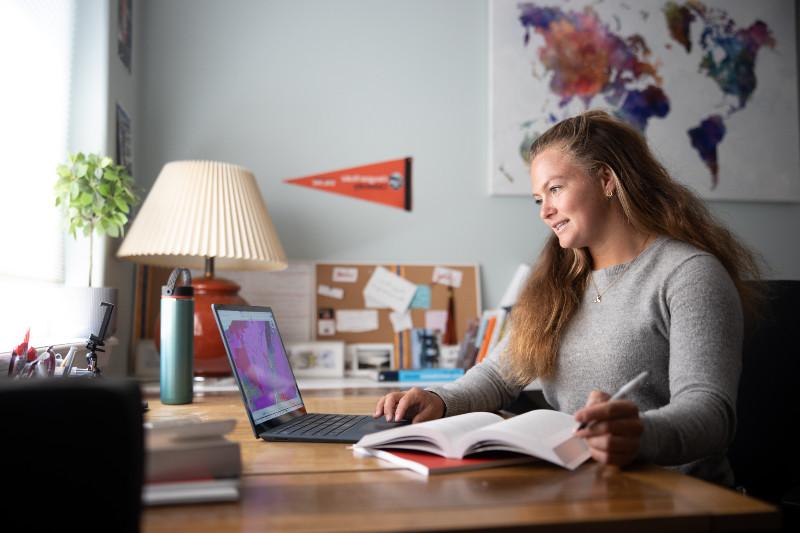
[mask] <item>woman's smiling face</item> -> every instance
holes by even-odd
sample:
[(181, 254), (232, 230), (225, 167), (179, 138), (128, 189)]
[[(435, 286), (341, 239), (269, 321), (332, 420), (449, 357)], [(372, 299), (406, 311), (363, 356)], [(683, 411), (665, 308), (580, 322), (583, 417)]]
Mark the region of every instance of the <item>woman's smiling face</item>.
[(556, 234), (562, 248), (576, 248), (589, 247), (603, 235), (609, 213), (607, 193), (613, 190), (613, 184), (598, 177), (593, 177), (567, 153), (555, 148), (548, 148), (538, 154), (532, 162), (530, 170), (533, 194), (536, 203), (540, 205), (540, 217)]

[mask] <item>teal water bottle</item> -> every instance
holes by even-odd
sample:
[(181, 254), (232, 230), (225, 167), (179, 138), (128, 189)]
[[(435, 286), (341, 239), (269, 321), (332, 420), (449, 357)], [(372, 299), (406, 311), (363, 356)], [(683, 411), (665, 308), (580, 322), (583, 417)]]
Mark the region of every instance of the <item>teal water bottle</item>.
[[(163, 404), (187, 404), (192, 402), (193, 390), (193, 349), (194, 327), (194, 308), (193, 289), (191, 285), (191, 275), (188, 269), (176, 268), (172, 272), (166, 285), (162, 286), (160, 334), (160, 399)], [(183, 277), (183, 285), (177, 286), (178, 276)]]

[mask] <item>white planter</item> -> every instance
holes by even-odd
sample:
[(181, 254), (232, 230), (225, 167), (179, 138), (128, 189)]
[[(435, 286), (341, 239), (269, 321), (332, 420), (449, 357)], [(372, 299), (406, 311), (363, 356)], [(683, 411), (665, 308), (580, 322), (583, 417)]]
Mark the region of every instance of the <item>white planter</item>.
[(92, 334), (98, 334), (103, 319), (105, 308), (101, 307), (101, 302), (109, 302), (115, 306), (106, 334), (106, 338), (110, 337), (116, 330), (117, 318), (118, 289), (109, 287), (90, 288), (84, 287), (63, 287), (60, 291), (60, 297), (57, 302), (58, 310), (58, 332), (70, 338), (88, 338)]

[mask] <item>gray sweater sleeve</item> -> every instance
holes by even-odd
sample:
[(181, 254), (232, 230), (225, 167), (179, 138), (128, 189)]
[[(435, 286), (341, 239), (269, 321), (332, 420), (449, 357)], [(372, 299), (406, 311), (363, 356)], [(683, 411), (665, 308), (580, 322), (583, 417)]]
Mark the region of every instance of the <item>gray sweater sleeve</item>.
[(454, 382), (438, 386), (430, 387), (426, 389), (440, 396), (446, 405), (445, 416), (451, 416), (476, 411), (495, 411), (508, 405), (514, 401), (524, 387), (511, 384), (508, 380), (503, 378), (503, 362), (508, 343), (508, 334), (483, 361), (469, 370), (463, 377)]
[(738, 293), (730, 277), (716, 258), (704, 254), (690, 257), (675, 269), (665, 283), (665, 299), (669, 317), (669, 403), (663, 407), (642, 413), (641, 417), (644, 425), (640, 453), (642, 459), (663, 465), (678, 465), (724, 452), (735, 434), (735, 403), (741, 364), (742, 334), (742, 310)]

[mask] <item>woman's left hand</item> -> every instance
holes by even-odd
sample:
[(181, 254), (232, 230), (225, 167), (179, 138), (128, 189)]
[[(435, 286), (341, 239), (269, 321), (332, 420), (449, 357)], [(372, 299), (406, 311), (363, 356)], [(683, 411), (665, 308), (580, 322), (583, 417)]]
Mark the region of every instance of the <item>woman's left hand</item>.
[(575, 433), (576, 437), (585, 438), (590, 448), (592, 456), (595, 460), (603, 464), (622, 466), (629, 464), (636, 458), (640, 447), (640, 440), (643, 429), (643, 425), (639, 417), (638, 407), (633, 402), (626, 400), (611, 400), (608, 394), (598, 391), (593, 391), (590, 395), (585, 407), (575, 413), (575, 421), (582, 423), (591, 423), (591, 425)]

